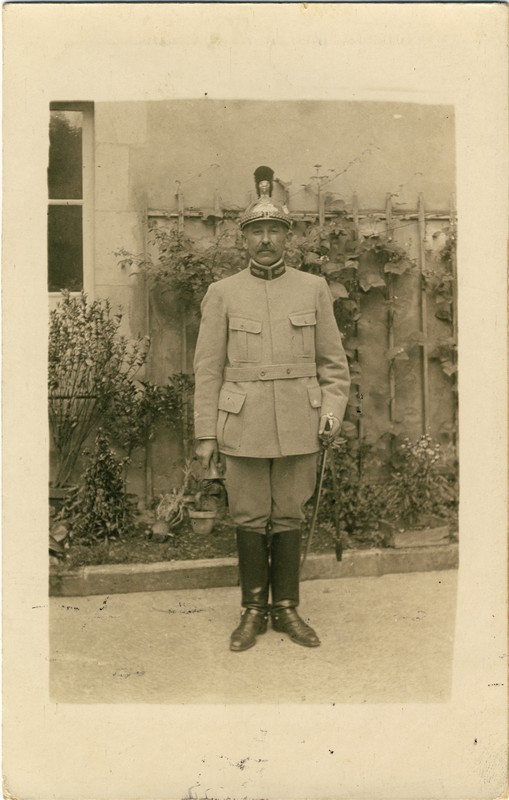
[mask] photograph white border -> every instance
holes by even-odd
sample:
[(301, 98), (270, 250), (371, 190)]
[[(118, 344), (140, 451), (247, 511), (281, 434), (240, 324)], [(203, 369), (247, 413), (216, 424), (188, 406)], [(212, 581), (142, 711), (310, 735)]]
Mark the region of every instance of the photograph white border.
[[(507, 7), (494, 4), (57, 4), (4, 6), (3, 385), (4, 409), (4, 790), (17, 798), (140, 800), (187, 798), (228, 799), (377, 798), (494, 798), (506, 793), (507, 730), (506, 341), (507, 146)], [(374, 99), (454, 104), (456, 117), (457, 195), (459, 230), (460, 563), (452, 699), (444, 705), (264, 706), (54, 705), (48, 697), (47, 455), (46, 374), (47, 303), (46, 274), (46, 188), (48, 109), (52, 100), (148, 100), (202, 97), (206, 91), (210, 98), (370, 100)], [(230, 767), (249, 757), (245, 770)]]

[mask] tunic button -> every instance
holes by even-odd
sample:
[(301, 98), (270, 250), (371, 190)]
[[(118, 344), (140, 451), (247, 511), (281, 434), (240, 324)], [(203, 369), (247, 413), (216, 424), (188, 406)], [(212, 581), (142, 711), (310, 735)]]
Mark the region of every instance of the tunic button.
[(265, 376), (266, 372), (265, 374), (265, 371), (261, 371), (260, 374), (262, 377)]
[(291, 374), (291, 369), (289, 368), (287, 368), (286, 372), (288, 373), (286, 374)]

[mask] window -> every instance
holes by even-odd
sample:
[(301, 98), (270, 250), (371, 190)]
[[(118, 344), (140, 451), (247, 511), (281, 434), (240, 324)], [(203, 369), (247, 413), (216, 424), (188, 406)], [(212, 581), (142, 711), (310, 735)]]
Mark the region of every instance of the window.
[(93, 106), (89, 103), (52, 103), (50, 107), (48, 187), (48, 289), (51, 294), (65, 288), (74, 291), (85, 290), (90, 293), (93, 288), (92, 248), (93, 148)]

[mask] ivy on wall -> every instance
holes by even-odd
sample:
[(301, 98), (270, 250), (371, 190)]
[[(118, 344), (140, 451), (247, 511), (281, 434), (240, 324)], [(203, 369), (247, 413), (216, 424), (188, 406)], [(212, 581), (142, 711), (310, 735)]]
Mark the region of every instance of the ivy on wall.
[[(360, 387), (364, 377), (361, 370), (359, 325), (363, 312), (363, 301), (368, 294), (376, 290), (376, 297), (386, 310), (387, 330), (393, 329), (397, 306), (393, 290), (405, 276), (420, 276), (422, 290), (433, 299), (435, 317), (445, 324), (444, 335), (429, 343), (421, 330), (414, 330), (385, 351), (388, 373), (396, 362), (409, 361), (413, 351), (428, 344), (428, 357), (439, 362), (454, 391), (456, 376), (456, 343), (452, 329), (454, 294), (453, 260), (455, 256), (455, 235), (447, 230), (445, 245), (433, 257), (426, 260), (425, 268), (419, 270), (408, 249), (395, 242), (388, 233), (375, 231), (362, 235), (351, 216), (345, 210), (336, 212), (334, 218), (324, 224), (296, 222), (288, 244), (285, 259), (290, 266), (324, 277), (327, 281), (334, 301), (334, 311), (349, 362), (353, 386), (350, 407), (356, 410), (348, 413), (341, 431), (352, 449), (358, 453), (359, 468), (363, 468), (360, 444), (365, 435), (359, 410)], [(227, 228), (214, 239), (195, 241), (178, 229), (177, 225), (154, 225), (151, 230), (155, 247), (155, 258), (134, 255), (125, 251), (117, 251), (120, 266), (144, 275), (153, 291), (171, 293), (182, 307), (199, 315), (199, 305), (210, 284), (246, 267), (246, 254), (238, 228)], [(388, 425), (386, 435), (398, 445), (407, 432), (400, 426)], [(388, 406), (392, 402), (386, 383), (378, 389)]]

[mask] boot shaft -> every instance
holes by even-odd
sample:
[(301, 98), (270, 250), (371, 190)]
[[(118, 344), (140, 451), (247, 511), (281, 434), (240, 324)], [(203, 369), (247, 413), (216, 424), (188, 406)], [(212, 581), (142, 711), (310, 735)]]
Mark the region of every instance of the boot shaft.
[(239, 573), (242, 599), (241, 603), (244, 608), (258, 609), (266, 611), (268, 607), (269, 593), (269, 555), (266, 532), (252, 529), (239, 527), (236, 532), (237, 547), (239, 566)]
[(299, 528), (273, 534), (271, 552), (270, 575), (272, 595), (272, 603), (273, 607), (296, 608), (299, 603), (299, 589), (301, 546), (301, 532)]

